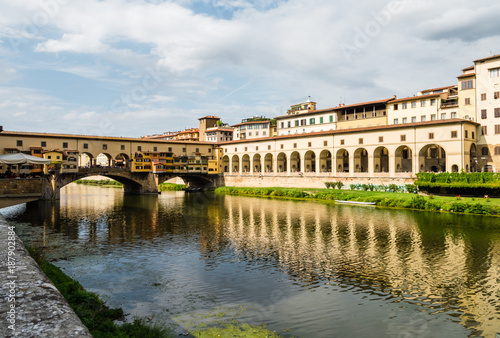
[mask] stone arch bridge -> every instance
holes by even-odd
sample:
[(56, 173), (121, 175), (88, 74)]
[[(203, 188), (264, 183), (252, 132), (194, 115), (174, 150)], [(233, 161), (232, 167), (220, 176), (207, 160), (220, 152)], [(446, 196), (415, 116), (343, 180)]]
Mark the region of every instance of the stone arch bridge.
[(132, 194), (158, 194), (158, 185), (171, 178), (181, 177), (188, 186), (204, 189), (211, 187), (216, 187), (221, 185), (221, 177), (217, 174), (179, 173), (131, 172), (125, 169), (109, 168), (80, 168), (78, 173), (59, 173), (43, 176), (42, 193), (42, 199), (60, 199), (60, 189), (68, 184), (80, 179), (91, 176), (104, 176), (117, 181), (123, 184), (124, 192)]

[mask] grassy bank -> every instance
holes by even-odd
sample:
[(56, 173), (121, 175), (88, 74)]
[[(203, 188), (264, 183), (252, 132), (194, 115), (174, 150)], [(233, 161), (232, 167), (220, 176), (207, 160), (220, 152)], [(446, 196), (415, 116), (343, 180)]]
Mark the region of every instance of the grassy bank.
[(107, 187), (121, 188), (123, 187), (122, 183), (119, 182), (114, 180), (106, 179), (100, 180), (80, 179), (81, 180), (77, 180), (73, 183), (79, 184), (96, 186)]
[(161, 183), (159, 186), (159, 191), (180, 191), (184, 188), (186, 188), (186, 185), (181, 184), (167, 183)]
[(434, 211), (440, 211), (460, 213), (500, 216), (500, 199), (465, 197), (436, 196), (432, 195), (427, 196), (423, 196), (411, 193), (400, 193), (376, 191), (368, 191), (325, 189), (272, 188), (249, 188), (227, 187), (220, 187), (215, 190), (216, 193), (222, 194), (248, 196), (280, 198), (320, 201), (327, 201), (342, 200), (368, 202), (374, 202), (379, 206)]

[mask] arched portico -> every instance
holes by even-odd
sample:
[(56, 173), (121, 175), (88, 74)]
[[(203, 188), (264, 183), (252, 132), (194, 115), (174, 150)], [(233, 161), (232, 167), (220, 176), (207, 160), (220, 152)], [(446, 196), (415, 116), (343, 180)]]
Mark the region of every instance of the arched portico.
[(368, 153), (366, 149), (362, 148), (358, 148), (354, 153), (354, 172), (363, 173), (364, 173), (368, 172), (369, 168), (368, 159)]
[(315, 173), (316, 171), (316, 156), (314, 152), (310, 150), (311, 151), (307, 151), (304, 157), (304, 170), (307, 174), (307, 172), (311, 172)]
[(283, 172), (287, 172), (288, 168), (287, 163), (287, 157), (285, 153), (279, 153), (277, 157), (277, 172), (281, 173)]
[(250, 161), (250, 157), (248, 154), (244, 154), (242, 158), (241, 169), (242, 167), (242, 173), (249, 173), (250, 171), (250, 165), (251, 167)]
[(114, 167), (119, 168), (125, 169), (130, 167), (130, 159), (128, 155), (124, 153), (121, 153), (117, 155), (114, 160)]
[(259, 154), (255, 154), (253, 157), (253, 162), (252, 166), (253, 172), (258, 173), (259, 173), (262, 171), (261, 164), (261, 155)]
[(273, 172), (274, 170), (273, 156), (271, 153), (267, 153), (265, 156), (264, 160), (264, 164), (265, 172)]
[(413, 167), (412, 152), (411, 150), (408, 146), (405, 145), (398, 147), (395, 152), (395, 165), (396, 173), (413, 172)]
[(239, 156), (237, 155), (233, 155), (231, 162), (231, 172), (232, 174), (236, 174), (239, 173), (240, 169)]
[(470, 166), (470, 172), (477, 172), (478, 170), (478, 163), (477, 148), (475, 144), (471, 144), (469, 153), (470, 158), (469, 162)]
[(343, 172), (349, 172), (350, 168), (349, 167), (349, 152), (345, 149), (341, 149), (337, 151), (336, 158), (336, 171), (340, 173)]
[(320, 162), (319, 167), (320, 165), (320, 171), (323, 173), (328, 173), (332, 172), (332, 155), (330, 151), (328, 150), (323, 150), (320, 154)]
[(224, 173), (229, 173), (230, 171), (230, 162), (228, 154), (223, 157), (222, 164), (222, 169)]
[(379, 147), (375, 149), (373, 157), (374, 171), (376, 173), (388, 173), (389, 171), (389, 152), (387, 148), (383, 147)]
[(419, 152), (419, 172), (446, 172), (446, 152), (444, 148), (436, 144), (431, 144), (423, 147)]
[(300, 154), (296, 151), (292, 153), (290, 157), (290, 172), (298, 172), (302, 171), (301, 166), (301, 161)]

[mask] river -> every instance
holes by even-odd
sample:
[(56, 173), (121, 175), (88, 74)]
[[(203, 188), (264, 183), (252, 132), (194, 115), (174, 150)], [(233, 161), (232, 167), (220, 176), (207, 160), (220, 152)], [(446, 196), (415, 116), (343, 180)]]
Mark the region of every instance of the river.
[(110, 306), (123, 308), (130, 316), (151, 317), (157, 320), (173, 321), (188, 329), (208, 321), (234, 319), (252, 324), (264, 325), (284, 336), (305, 337), (462, 337), (475, 336), (494, 337), (500, 330), (500, 218), (436, 213), (357, 206), (336, 206), (331, 204), (177, 192), (165, 192), (157, 196), (124, 196), (122, 190), (71, 184), (64, 188), (59, 202), (39, 202), (4, 210), (9, 221), (16, 225), (18, 233), (26, 245), (41, 246), (47, 257), (90, 291), (98, 293)]

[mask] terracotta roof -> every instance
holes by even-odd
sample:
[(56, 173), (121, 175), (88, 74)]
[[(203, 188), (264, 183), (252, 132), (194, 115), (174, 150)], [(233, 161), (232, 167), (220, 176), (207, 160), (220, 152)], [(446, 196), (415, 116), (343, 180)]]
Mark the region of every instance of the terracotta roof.
[(466, 74), (463, 74), (459, 76), (456, 77), (458, 78), (462, 78), (475, 76), (475, 73), (470, 73)]
[(498, 58), (500, 58), (500, 54), (496, 54), (498, 55), (495, 55), (488, 57), (480, 59), (474, 61), (474, 63), (487, 61), (490, 60)]
[(391, 103), (407, 101), (411, 101), (420, 99), (427, 98), (437, 97), (443, 94), (444, 93), (435, 93), (437, 94), (432, 94), (417, 96), (405, 98), (395, 100), (391, 101)]
[(268, 120), (253, 121), (247, 122), (243, 122), (238, 124), (232, 125), (232, 127), (236, 127), (242, 125), (254, 124), (263, 123), (270, 123), (270, 119)]
[[(179, 140), (156, 140), (141, 138), (114, 137), (108, 136), (83, 135), (71, 134), (59, 134), (47, 133), (31, 132), (9, 131), (3, 131), (0, 135), (0, 140), (2, 136), (12, 136), (29, 137), (31, 136), (49, 138), (68, 138), (90, 140), (97, 140), (102, 141), (106, 140), (113, 141), (133, 142), (148, 143), (184, 143), (187, 141)], [(197, 144), (214, 145), (210, 142), (190, 141), (189, 144)]]
[(450, 85), (452, 86), (448, 86), (437, 88), (435, 88), (423, 90), (420, 92), (427, 92), (431, 91), (442, 90), (452, 88), (458, 86), (456, 85)]
[(212, 116), (208, 115), (210, 116), (205, 116), (198, 119), (199, 120), (208, 118), (213, 119), (220, 119), (220, 118), (216, 116)]
[(260, 141), (264, 142), (267, 141), (272, 141), (276, 140), (285, 139), (302, 138), (311, 136), (332, 135), (339, 134), (363, 132), (367, 131), (378, 130), (396, 129), (400, 128), (415, 127), (415, 128), (423, 126), (434, 125), (438, 125), (454, 123), (460, 123), (465, 122), (477, 125), (479, 125), (479, 123), (464, 119), (455, 118), (457, 119), (450, 119), (429, 121), (403, 124), (391, 125), (377, 126), (357, 128), (343, 129), (298, 134), (288, 135), (284, 135), (272, 137), (254, 139), (244, 140), (240, 140), (221, 142), (216, 145), (222, 146), (241, 143), (246, 143)]
[(373, 101), (358, 103), (354, 104), (346, 105), (330, 108), (318, 110), (315, 110), (304, 113), (298, 114), (284, 115), (276, 117), (275, 119), (279, 119), (290, 118), (308, 115), (314, 114), (331, 111), (343, 110), (343, 109), (356, 107), (370, 105), (386, 103), (395, 99), (395, 97), (391, 98)]
[(462, 69), (462, 71), (474, 70), (475, 68), (475, 66), (472, 66)]

